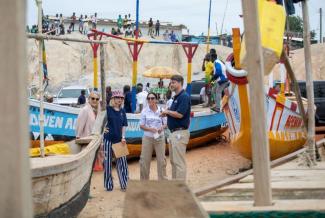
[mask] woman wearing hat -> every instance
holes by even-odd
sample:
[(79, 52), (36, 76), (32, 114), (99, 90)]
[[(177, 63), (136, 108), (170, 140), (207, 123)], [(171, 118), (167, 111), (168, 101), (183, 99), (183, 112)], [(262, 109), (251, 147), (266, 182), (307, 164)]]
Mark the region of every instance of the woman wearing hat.
[[(126, 111), (122, 108), (124, 97), (121, 91), (112, 91), (112, 97), (108, 106), (107, 107), (107, 124), (106, 129), (104, 135), (104, 153), (105, 157), (104, 162), (104, 186), (108, 192), (113, 190), (112, 165), (112, 156), (113, 158), (112, 144), (119, 143), (119, 142), (126, 143), (125, 136), (125, 132), (127, 124)], [(122, 157), (116, 159), (116, 167), (119, 179), (121, 190), (125, 191), (127, 187), (128, 177), (128, 168), (126, 156)]]

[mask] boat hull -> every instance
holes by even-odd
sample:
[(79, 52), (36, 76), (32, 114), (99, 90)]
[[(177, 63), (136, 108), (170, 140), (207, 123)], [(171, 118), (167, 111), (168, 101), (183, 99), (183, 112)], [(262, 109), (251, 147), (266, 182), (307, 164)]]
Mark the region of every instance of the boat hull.
[(76, 217), (84, 207), (88, 199), (90, 183), (93, 170), (92, 171), (97, 152), (102, 141), (102, 137), (99, 135), (94, 135), (92, 140), (87, 146), (80, 148), (80, 152), (76, 154), (66, 155), (49, 156), (44, 158), (31, 158), (32, 186), (34, 211), (35, 217)]
[[(306, 143), (306, 133), (303, 126), (303, 121), (296, 103), (288, 99), (284, 96), (277, 93), (272, 88), (265, 96), (265, 102), (268, 137), (270, 152), (270, 158), (273, 160), (293, 152), (301, 148)], [(251, 136), (251, 122), (248, 89), (248, 82), (246, 77), (237, 77), (231, 74), (234, 69), (229, 69), (229, 64), (227, 67), (227, 75), (231, 82), (230, 86), (228, 89), (229, 94), (223, 98), (223, 110), (225, 113), (229, 126), (231, 138), (231, 144), (244, 158), (252, 159)], [(262, 116), (256, 115), (256, 119), (258, 119)]]

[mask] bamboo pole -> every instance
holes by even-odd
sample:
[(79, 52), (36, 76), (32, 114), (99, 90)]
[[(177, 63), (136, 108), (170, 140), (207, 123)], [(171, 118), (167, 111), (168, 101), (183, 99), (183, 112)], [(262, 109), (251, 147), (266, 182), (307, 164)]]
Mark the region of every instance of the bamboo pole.
[[(43, 69), (43, 61), (42, 57), (43, 47), (42, 39), (38, 39), (39, 45), (39, 56), (38, 54), (39, 62), (39, 88), (39, 92), (40, 100), (39, 98), (40, 104), (39, 121), (40, 135), (40, 153), (41, 157), (45, 157), (44, 138), (44, 97), (43, 80), (44, 76)], [(36, 1), (38, 8), (38, 32), (42, 34), (42, 0), (36, 0)]]
[(41, 34), (34, 34), (28, 33), (27, 36), (27, 38), (33, 38), (38, 40), (41, 39), (48, 40), (65, 41), (77, 42), (84, 43), (93, 43), (102, 44), (106, 44), (108, 43), (104, 41), (94, 40), (87, 40), (75, 38), (69, 37), (54, 36)]
[(105, 69), (105, 58), (104, 45), (102, 44), (100, 44), (100, 71), (101, 85), (102, 103), (102, 109), (105, 110), (106, 108), (106, 86)]
[[(254, 206), (268, 206), (272, 205), (272, 195), (270, 179), (270, 163), (269, 146), (266, 127), (265, 101), (265, 97), (263, 81), (264, 72), (263, 63), (263, 59), (260, 36), (257, 6), (257, 1), (253, 0), (242, 0), (242, 4), (244, 17), (244, 23), (246, 42), (246, 47), (248, 59), (247, 67), (249, 84), (249, 90), (251, 94), (250, 102), (251, 124), (252, 131), (251, 132), (251, 139), (253, 159), (254, 187)], [(256, 119), (256, 115), (258, 115), (259, 119)]]
[(315, 164), (316, 157), (315, 156), (315, 122), (314, 99), (314, 92), (312, 72), (311, 54), (310, 45), (310, 27), (309, 23), (308, 4), (308, 0), (302, 1), (303, 26), (304, 44), (305, 67), (306, 73), (306, 87), (308, 103), (308, 124), (307, 141), (306, 145), (308, 148), (307, 147), (307, 152), (309, 155), (310, 160), (312, 164)]
[(28, 124), (28, 107), (27, 84), (28, 78), (26, 73), (27, 65), (27, 58), (26, 60), (27, 49), (26, 40), (24, 36), (25, 31), (26, 5), (26, 1), (18, 0), (0, 0), (0, 13), (3, 17), (0, 22), (2, 30), (0, 36), (0, 91), (1, 95), (0, 118), (0, 136), (1, 140), (0, 147), (0, 185), (1, 189), (0, 200), (0, 216), (4, 218), (14, 218), (18, 217), (29, 218), (33, 218), (33, 212), (30, 169), (30, 164), (28, 154), (29, 143)]

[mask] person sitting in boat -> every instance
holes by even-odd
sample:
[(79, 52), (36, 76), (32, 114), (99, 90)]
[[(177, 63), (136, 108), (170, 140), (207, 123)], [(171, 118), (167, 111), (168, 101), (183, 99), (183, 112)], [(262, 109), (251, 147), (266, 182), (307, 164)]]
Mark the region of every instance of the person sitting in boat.
[(76, 138), (80, 138), (88, 136), (90, 136), (94, 125), (95, 123), (96, 117), (98, 113), (100, 110), (100, 103), (99, 105), (100, 96), (98, 92), (91, 92), (88, 98), (88, 102), (86, 103), (85, 107), (83, 107), (78, 116), (76, 124)]
[[(125, 110), (122, 108), (124, 97), (123, 93), (119, 91), (112, 91), (112, 97), (110, 103), (107, 107), (107, 125), (104, 132), (104, 156), (105, 154), (104, 163), (104, 186), (108, 192), (113, 190), (112, 165), (113, 153), (112, 149), (112, 145), (120, 142), (126, 144), (125, 135), (127, 124), (127, 119)], [(121, 191), (126, 191), (128, 180), (128, 168), (126, 156), (116, 158), (116, 167), (119, 179)]]
[(220, 112), (221, 102), (222, 93), (224, 90), (229, 84), (229, 82), (226, 75), (226, 68), (223, 62), (219, 59), (218, 58), (217, 54), (213, 52), (211, 53), (210, 51), (211, 57), (211, 59), (214, 60), (214, 74), (212, 78), (213, 81), (214, 79), (215, 93), (215, 108), (213, 108), (216, 112)]
[(148, 107), (144, 108), (142, 112), (141, 111), (140, 127), (144, 132), (142, 139), (141, 153), (140, 158), (140, 180), (149, 180), (150, 166), (153, 150), (155, 150), (157, 161), (157, 168), (158, 180), (167, 180), (166, 168), (165, 147), (165, 140), (164, 131), (167, 127), (167, 118), (165, 117), (163, 118), (159, 116), (162, 110), (157, 104), (158, 101), (157, 94), (150, 92), (146, 97)]

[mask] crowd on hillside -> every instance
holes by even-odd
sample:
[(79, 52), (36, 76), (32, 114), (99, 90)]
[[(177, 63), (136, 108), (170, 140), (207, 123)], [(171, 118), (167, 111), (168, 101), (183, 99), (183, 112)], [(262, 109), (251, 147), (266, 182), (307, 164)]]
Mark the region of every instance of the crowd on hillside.
[[(56, 14), (55, 17), (49, 17), (49, 15), (43, 16), (42, 23), (42, 33), (44, 33), (52, 35), (62, 35), (76, 31), (78, 31), (82, 34), (87, 34), (90, 29), (96, 29), (97, 25), (98, 18), (97, 17), (97, 13), (95, 13), (89, 17), (87, 15), (83, 15), (81, 14), (79, 18), (76, 15), (74, 11), (72, 15), (69, 19), (70, 20), (70, 24), (67, 30), (65, 29), (64, 22), (66, 18), (64, 18), (62, 14)], [(34, 24), (30, 30), (28, 26), (27, 27), (27, 31), (33, 33), (38, 33), (38, 26)], [(77, 18), (78, 20), (78, 27), (76, 26), (77, 24)]]
[[(57, 14), (53, 17), (48, 16), (50, 15), (43, 16), (42, 23), (42, 32), (51, 35), (61, 35), (68, 34), (73, 32), (78, 31), (82, 34), (86, 35), (90, 29), (96, 29), (98, 20), (97, 13), (89, 16), (81, 14), (78, 18), (74, 12), (69, 18), (65, 17), (61, 14)], [(116, 21), (117, 26), (111, 29), (110, 33), (114, 35), (118, 35), (126, 37), (136, 37), (136, 26), (135, 22), (131, 18), (131, 14), (127, 14), (122, 19), (122, 15), (119, 15)], [(148, 30), (147, 35), (152, 38), (160, 37), (161, 22), (158, 19), (155, 23), (151, 17), (147, 23)], [(179, 41), (176, 35), (173, 30), (166, 29), (164, 33), (162, 34), (163, 40), (168, 41), (175, 42)], [(27, 32), (34, 33), (38, 33), (38, 25), (33, 25), (31, 28), (27, 25)], [(141, 37), (143, 36), (141, 28), (139, 28), (138, 36)], [(65, 24), (67, 21), (70, 22), (69, 26), (66, 28)]]

